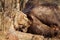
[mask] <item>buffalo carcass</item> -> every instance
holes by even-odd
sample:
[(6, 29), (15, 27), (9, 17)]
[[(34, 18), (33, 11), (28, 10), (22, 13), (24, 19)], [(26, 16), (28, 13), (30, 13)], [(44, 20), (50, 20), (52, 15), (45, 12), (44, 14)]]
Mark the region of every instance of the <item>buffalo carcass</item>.
[(59, 22), (60, 18), (60, 15), (59, 17), (60, 13), (58, 11), (59, 9), (57, 5), (56, 4), (52, 4), (48, 3), (47, 4), (43, 3), (45, 4), (41, 4), (40, 6), (35, 7), (28, 12), (30, 14), (27, 14), (29, 19), (33, 22), (32, 23), (31, 27), (29, 27), (28, 32), (30, 33), (43, 35), (47, 37), (50, 36), (48, 37), (56, 36), (58, 33), (60, 26), (60, 20)]

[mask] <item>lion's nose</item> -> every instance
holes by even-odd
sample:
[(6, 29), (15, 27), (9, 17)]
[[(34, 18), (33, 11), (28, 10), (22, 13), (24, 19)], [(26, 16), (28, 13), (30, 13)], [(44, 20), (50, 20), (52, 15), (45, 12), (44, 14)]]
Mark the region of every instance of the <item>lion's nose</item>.
[(15, 29), (16, 31), (27, 32), (27, 30), (26, 26), (25, 26), (21, 24), (19, 24), (17, 28), (16, 26)]

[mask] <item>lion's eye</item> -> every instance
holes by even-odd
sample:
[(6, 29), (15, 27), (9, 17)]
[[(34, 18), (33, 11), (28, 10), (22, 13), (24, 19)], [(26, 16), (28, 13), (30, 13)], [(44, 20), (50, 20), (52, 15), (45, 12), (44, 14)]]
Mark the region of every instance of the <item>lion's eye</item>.
[(22, 23), (20, 26), (19, 24), (19, 28), (22, 28), (23, 27)]

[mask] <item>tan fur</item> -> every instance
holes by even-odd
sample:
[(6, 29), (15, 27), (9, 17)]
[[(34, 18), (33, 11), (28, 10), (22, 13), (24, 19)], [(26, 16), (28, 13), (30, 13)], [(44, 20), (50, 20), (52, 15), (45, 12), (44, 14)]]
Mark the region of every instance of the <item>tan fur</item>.
[[(3, 23), (5, 27), (7, 27), (7, 29), (9, 29), (11, 31), (11, 30), (15, 30), (18, 29), (19, 30), (20, 27), (23, 32), (27, 32), (27, 28), (30, 26), (31, 22), (28, 20), (27, 16), (22, 12), (21, 11), (13, 10), (11, 12), (9, 10), (8, 13), (6, 12), (4, 13), (4, 20), (3, 20)], [(22, 25), (22, 27), (20, 25)], [(23, 28), (23, 27), (25, 27)], [(14, 29), (15, 28), (15, 29)]]

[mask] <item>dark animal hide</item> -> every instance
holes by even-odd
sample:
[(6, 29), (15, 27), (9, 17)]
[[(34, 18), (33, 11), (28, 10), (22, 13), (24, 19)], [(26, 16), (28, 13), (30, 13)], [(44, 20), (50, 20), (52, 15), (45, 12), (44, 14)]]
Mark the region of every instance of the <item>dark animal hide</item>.
[(58, 11), (59, 9), (57, 5), (56, 4), (52, 4), (46, 3), (48, 4), (42, 4), (39, 6), (35, 7), (32, 9), (30, 9), (32, 10), (28, 12), (29, 14), (28, 15), (31, 21), (32, 18), (32, 24), (30, 28), (29, 26), (28, 32), (31, 33), (35, 34), (44, 35), (45, 37), (49, 37), (56, 36), (57, 35), (60, 28), (60, 20), (59, 22), (60, 18), (60, 15), (59, 17), (60, 13)]

